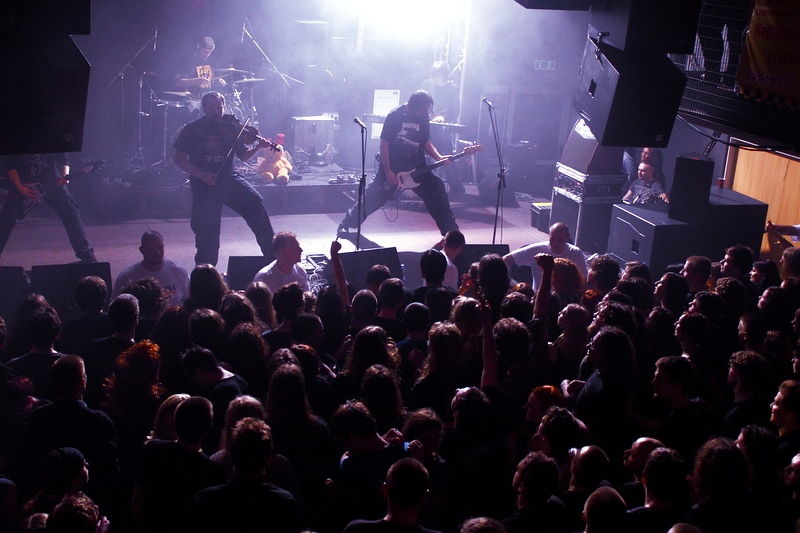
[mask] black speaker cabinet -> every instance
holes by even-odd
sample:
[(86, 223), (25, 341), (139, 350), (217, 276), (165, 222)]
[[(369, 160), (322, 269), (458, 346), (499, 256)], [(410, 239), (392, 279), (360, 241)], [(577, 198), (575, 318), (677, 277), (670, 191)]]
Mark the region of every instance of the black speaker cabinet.
[(0, 317), (4, 318), (7, 325), (10, 325), (16, 311), (17, 306), (29, 292), (29, 284), (22, 266), (0, 266), (0, 299)]
[(665, 270), (666, 266), (672, 263), (682, 262), (690, 255), (700, 253), (692, 251), (698, 249), (697, 242), (701, 233), (695, 225), (669, 218), (667, 214), (632, 205), (614, 204), (612, 212), (608, 245), (608, 251), (624, 261), (640, 261), (646, 263), (650, 268), (654, 278), (660, 277)]
[(663, 54), (647, 54), (623, 52), (605, 44), (587, 39), (577, 88), (574, 94), (573, 104), (586, 121), (597, 140), (604, 146), (636, 146), (667, 147), (686, 81), (685, 75)]
[(625, 261), (642, 261), (649, 265), (655, 277), (660, 276), (669, 263), (682, 263), (689, 255), (703, 255), (714, 260), (721, 259), (727, 247), (742, 243), (757, 252), (760, 248), (768, 208), (767, 204), (728, 189), (712, 188), (707, 209), (707, 218), (701, 222), (686, 222), (670, 218), (667, 213), (631, 205), (617, 204), (613, 206), (608, 251)]
[(230, 256), (227, 269), (227, 284), (230, 289), (237, 290), (244, 290), (253, 280), (255, 276), (261, 269), (272, 261), (272, 258), (261, 256)]
[(707, 255), (713, 259), (723, 259), (724, 249), (735, 244), (742, 244), (748, 246), (758, 255), (763, 237), (763, 229), (767, 218), (768, 204), (729, 189), (712, 187), (710, 192), (708, 209), (709, 213), (709, 220), (715, 221), (712, 226), (713, 232), (711, 239), (715, 244), (713, 250), (714, 255)]
[(77, 281), (85, 276), (97, 276), (104, 280), (111, 295), (112, 282), (109, 262), (98, 262), (96, 263), (77, 263), (50, 265), (34, 265), (30, 271), (31, 291), (35, 293), (42, 294), (57, 311), (62, 321), (76, 317), (80, 314), (74, 299), (74, 288)]
[(609, 228), (611, 219), (612, 203), (605, 199), (588, 198), (582, 199), (561, 188), (557, 187), (553, 189), (550, 225), (559, 222), (563, 222), (570, 228), (570, 232), (576, 246), (586, 253), (605, 252), (609, 234)]
[[(358, 290), (366, 289), (366, 276), (369, 270), (373, 265), (382, 264), (388, 267), (393, 277), (404, 278), (398, 253), (396, 247), (361, 250), (339, 254), (348, 283), (354, 286)], [(330, 283), (334, 283), (332, 267), (329, 262), (324, 269), (324, 276)]]
[(90, 71), (90, 67), (80, 50), (69, 35), (54, 33), (46, 36), (39, 34), (18, 35), (14, 34), (0, 35), (0, 70), (9, 82), (0, 84), (0, 100), (11, 104), (14, 108), (0, 115), (0, 155), (67, 152), (80, 152), (83, 144), (83, 133)]
[(621, 50), (642, 53), (660, 53), (693, 54), (695, 38), (700, 12), (701, 0), (671, 0), (664, 2), (657, 2), (650, 0), (605, 0), (593, 2), (591, 13), (589, 35), (594, 38), (602, 31), (603, 41)]
[(708, 218), (709, 212), (709, 197), (713, 179), (714, 161), (709, 158), (694, 154), (681, 156), (676, 159), (672, 187), (669, 194), (670, 201), (668, 209), (669, 218), (689, 222), (700, 222)]

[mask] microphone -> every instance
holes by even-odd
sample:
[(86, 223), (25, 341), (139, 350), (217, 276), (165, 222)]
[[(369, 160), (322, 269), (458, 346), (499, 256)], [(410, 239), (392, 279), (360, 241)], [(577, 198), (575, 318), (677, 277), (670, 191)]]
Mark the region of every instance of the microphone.
[(485, 104), (487, 104), (490, 108), (494, 109), (494, 107), (492, 103), (485, 97), (483, 97), (482, 100)]
[(246, 29), (245, 24), (246, 26), (246, 19), (247, 21), (246, 17), (243, 21), (242, 28), (242, 30), (240, 38), (240, 44), (243, 44), (244, 34), (245, 36)]
[(157, 47), (157, 43), (158, 33), (157, 27), (155, 27), (154, 37), (153, 42), (153, 52), (156, 52)]
[(366, 125), (364, 124), (360, 118), (356, 117), (353, 119), (354, 123), (358, 124), (362, 129), (367, 129)]

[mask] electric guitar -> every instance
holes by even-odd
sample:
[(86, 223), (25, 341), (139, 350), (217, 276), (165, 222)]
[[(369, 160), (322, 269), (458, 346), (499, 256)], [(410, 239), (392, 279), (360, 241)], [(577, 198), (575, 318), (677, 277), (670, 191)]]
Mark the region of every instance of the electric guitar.
[[(34, 188), (37, 194), (35, 198), (30, 198), (26, 197), (23, 201), (22, 206), (22, 210), (18, 217), (18, 221), (24, 219), (35, 206), (39, 203), (46, 192), (43, 186), (39, 183), (24, 183), (24, 185)], [(101, 159), (95, 159), (88, 162), (80, 168), (61, 178), (57, 181), (63, 181), (65, 184), (74, 178), (95, 172), (103, 165), (105, 161)], [(8, 178), (3, 181), (10, 183)]]
[(413, 189), (419, 186), (420, 182), (416, 180), (422, 175), (446, 163), (468, 155), (483, 151), (483, 146), (479, 144), (475, 144), (465, 148), (463, 151), (452, 155), (444, 159), (426, 166), (419, 167), (409, 171), (396, 172), (397, 180), (397, 188), (395, 193), (395, 197), (407, 189)]

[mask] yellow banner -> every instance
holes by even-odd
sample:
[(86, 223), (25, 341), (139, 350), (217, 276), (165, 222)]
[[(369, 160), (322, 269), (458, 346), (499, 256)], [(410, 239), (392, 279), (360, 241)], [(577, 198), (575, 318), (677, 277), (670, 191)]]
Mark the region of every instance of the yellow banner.
[(800, 0), (756, 0), (745, 43), (745, 47), (737, 74), (737, 83), (742, 94), (756, 99), (790, 107), (797, 107), (800, 102)]

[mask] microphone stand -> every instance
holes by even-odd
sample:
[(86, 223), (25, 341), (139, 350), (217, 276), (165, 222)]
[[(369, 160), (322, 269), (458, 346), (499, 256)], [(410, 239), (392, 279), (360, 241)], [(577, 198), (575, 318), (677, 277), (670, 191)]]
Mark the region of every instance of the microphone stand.
[(489, 117), (496, 148), (499, 166), (497, 186), (497, 194), (493, 233), (492, 244), (496, 244), (496, 236), (503, 191), (506, 187), (505, 175), (506, 169), (503, 162), (502, 151), (497, 129), (496, 112), (493, 105), (485, 98), (482, 100), (487, 104)]
[(359, 183), (357, 206), (357, 229), (355, 246), (356, 250), (360, 250), (360, 243), (362, 223), (366, 216), (365, 215), (366, 210), (365, 201), (366, 173), (367, 132), (366, 127), (362, 125), (359, 120), (358, 124), (360, 128), (361, 138), (361, 167), (362, 171)]
[(271, 67), (271, 71), (279, 75), (288, 88), (292, 88), (288, 80), (290, 80), (302, 85), (304, 84), (303, 82), (280, 72), (250, 32), (244, 24), (243, 26), (243, 32), (249, 38), (265, 60)]

